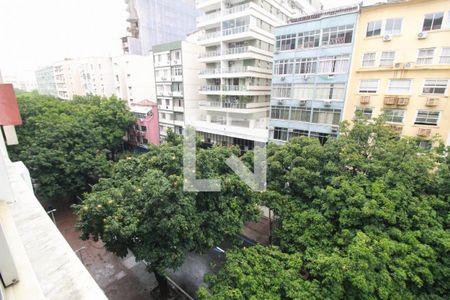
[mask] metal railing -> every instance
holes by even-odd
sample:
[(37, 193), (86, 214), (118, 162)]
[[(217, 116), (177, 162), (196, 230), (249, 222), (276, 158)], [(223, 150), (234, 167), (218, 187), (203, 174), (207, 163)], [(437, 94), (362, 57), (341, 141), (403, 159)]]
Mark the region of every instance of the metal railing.
[(221, 90), (220, 85), (205, 85), (200, 88), (200, 91), (219, 91)]
[(221, 55), (221, 51), (220, 50), (216, 50), (214, 51), (210, 51), (203, 53), (199, 55), (199, 58), (203, 58), (219, 56)]
[(226, 29), (222, 31), (223, 36), (229, 36), (227, 35), (237, 34), (245, 32), (249, 30), (249, 25), (242, 25), (244, 26), (235, 27)]
[(246, 3), (244, 4), (238, 5), (227, 9), (225, 10), (224, 15), (227, 15), (236, 13), (241, 12), (249, 8), (250, 4), (251, 3)]
[(204, 69), (199, 72), (199, 75), (209, 75), (220, 74), (221, 72), (221, 70), (219, 69)]
[(240, 47), (230, 48), (226, 50), (225, 54), (227, 55), (238, 54), (248, 52), (249, 48), (250, 47), (246, 46), (244, 47)]

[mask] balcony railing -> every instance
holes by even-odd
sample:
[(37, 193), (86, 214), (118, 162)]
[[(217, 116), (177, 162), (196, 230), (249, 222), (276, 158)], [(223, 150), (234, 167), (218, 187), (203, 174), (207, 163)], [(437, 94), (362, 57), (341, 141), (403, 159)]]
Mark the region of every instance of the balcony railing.
[(224, 13), (226, 15), (232, 14), (244, 11), (245, 10), (250, 7), (250, 3), (247, 3), (239, 5), (226, 9)]
[(225, 102), (213, 101), (203, 101), (199, 103), (202, 107), (221, 108), (242, 109), (248, 109), (257, 108), (268, 107), (270, 103), (266, 102), (263, 103), (261, 102), (238, 103)]
[(214, 32), (206, 33), (199, 38), (200, 41), (206, 40), (219, 37), (221, 36), (221, 32), (220, 31), (216, 31)]
[(226, 29), (222, 31), (223, 36), (225, 36), (247, 32), (249, 29), (249, 25), (242, 25), (244, 26), (235, 27)]
[(227, 54), (225, 55), (230, 55), (244, 53), (249, 51), (249, 47), (247, 46), (243, 47), (239, 47), (231, 48), (227, 49), (225, 53)]
[(205, 85), (200, 88), (200, 91), (219, 91), (221, 90), (220, 85)]
[(221, 72), (221, 70), (219, 69), (204, 69), (199, 72), (199, 75), (209, 75), (220, 74)]
[(212, 20), (221, 16), (221, 12), (219, 12), (221, 11), (217, 12), (201, 16), (197, 17), (197, 22), (203, 22), (207, 21)]
[(203, 53), (199, 55), (199, 58), (203, 58), (219, 56), (221, 55), (221, 51), (220, 50), (216, 50), (214, 51), (210, 51)]

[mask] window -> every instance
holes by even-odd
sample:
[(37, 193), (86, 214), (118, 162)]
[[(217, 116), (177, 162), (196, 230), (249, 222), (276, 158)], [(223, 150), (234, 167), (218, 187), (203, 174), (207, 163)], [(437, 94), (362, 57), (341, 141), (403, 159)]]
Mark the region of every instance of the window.
[(281, 140), (286, 141), (288, 136), (288, 129), (286, 128), (275, 127), (274, 130), (274, 139), (277, 140)]
[(345, 84), (342, 84), (336, 83), (334, 84), (317, 84), (316, 87), (316, 93), (315, 97), (316, 99), (329, 100), (331, 99), (336, 100), (344, 100), (345, 96)]
[(391, 94), (406, 94), (410, 93), (410, 91), (412, 80), (408, 79), (394, 79), (389, 81), (388, 89), (388, 93)]
[(291, 112), (291, 120), (303, 122), (310, 122), (311, 120), (311, 115), (312, 109), (310, 108), (304, 108), (296, 107), (292, 107)]
[[(439, 62), (441, 64), (450, 64), (450, 48), (442, 48), (442, 50)], [(449, 19), (450, 17), (450, 12), (449, 14)]]
[(384, 115), (386, 119), (387, 122), (399, 123), (403, 123), (404, 116), (405, 114), (405, 110), (395, 109), (384, 109)]
[(353, 31), (353, 25), (345, 25), (343, 26), (327, 28), (323, 29), (322, 38), (322, 46), (333, 45), (352, 43)]
[(423, 49), (419, 49), (418, 59), (417, 60), (417, 64), (423, 65), (426, 64), (432, 64), (433, 62), (433, 60), (435, 48), (421, 48)]
[(292, 94), (292, 98), (297, 99), (301, 99), (305, 100), (312, 99), (314, 98), (315, 86), (314, 84), (296, 84), (293, 88)]
[(368, 79), (366, 80), (361, 80), (360, 82), (359, 93), (363, 93), (376, 94), (377, 92), (379, 80)]
[(362, 117), (367, 119), (371, 119), (372, 117), (373, 112), (373, 108), (361, 107), (357, 107), (355, 111), (355, 118), (359, 116), (361, 114)]
[(281, 75), (292, 74), (293, 68), (293, 61), (291, 60), (281, 60), (275, 62), (275, 75)]
[(385, 30), (385, 34), (392, 34), (392, 35), (401, 33), (402, 23), (402, 18), (392, 18), (386, 20)]
[(298, 39), (297, 48), (301, 49), (304, 48), (312, 48), (319, 47), (320, 41), (320, 30), (315, 30), (313, 31), (303, 32), (298, 34)]
[(320, 57), (319, 60), (319, 66), (318, 73), (328, 74), (339, 73), (346, 73), (348, 72), (349, 64), (349, 55), (342, 55), (338, 56), (332, 56)]
[(376, 54), (375, 52), (371, 52), (369, 53), (365, 53), (363, 57), (362, 67), (374, 67), (375, 65), (376, 58)]
[(172, 76), (182, 76), (182, 68), (180, 67), (173, 67), (172, 70)]
[(386, 67), (387, 66), (392, 66), (394, 63), (395, 55), (395, 51), (383, 51), (380, 60), (380, 66)]
[(291, 98), (291, 86), (292, 85), (288, 84), (280, 85), (274, 85), (272, 89), (272, 96), (275, 98)]
[(146, 132), (147, 131), (147, 127), (145, 126), (141, 126), (141, 131)]
[(381, 20), (377, 21), (369, 22), (367, 28), (366, 37), (377, 36), (379, 36), (381, 33), (382, 21)]
[(438, 95), (445, 95), (447, 91), (448, 80), (426, 80), (423, 89), (423, 94)]
[(296, 46), (296, 34), (289, 34), (285, 35), (277, 36), (276, 47), (277, 45), (277, 50), (282, 51), (290, 50), (294, 50)]
[(439, 111), (435, 111), (419, 110), (416, 118), (415, 123), (417, 125), (430, 125), (437, 126), (439, 119), (440, 113)]
[(443, 12), (439, 12), (439, 13), (426, 14), (424, 18), (424, 21), (422, 31), (426, 31), (442, 29), (441, 28), (443, 20)]
[(301, 136), (305, 136), (307, 137), (309, 133), (307, 130), (303, 130), (293, 129), (291, 133), (289, 134), (289, 138), (292, 138)]
[(271, 112), (271, 118), (274, 119), (288, 120), (289, 118), (289, 107), (287, 106), (273, 106)]
[(328, 124), (333, 125), (338, 125), (340, 121), (341, 111), (340, 109), (319, 109), (315, 108), (313, 111), (312, 123)]
[(316, 73), (317, 69), (317, 58), (304, 58), (300, 59), (297, 59), (295, 63), (295, 74), (312, 74)]

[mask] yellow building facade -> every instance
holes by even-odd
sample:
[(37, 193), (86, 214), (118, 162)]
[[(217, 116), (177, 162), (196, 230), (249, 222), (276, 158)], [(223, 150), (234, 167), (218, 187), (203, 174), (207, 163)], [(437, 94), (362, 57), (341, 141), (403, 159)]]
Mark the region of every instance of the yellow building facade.
[(449, 99), (450, 65), (450, 0), (406, 0), (398, 3), (389, 3), (362, 7), (356, 33), (354, 52), (344, 114), (344, 120), (353, 120), (356, 111), (360, 111), (366, 116), (371, 118), (384, 114), (388, 123), (404, 136), (418, 136), (428, 139), (437, 134), (448, 146), (450, 142), (450, 103)]

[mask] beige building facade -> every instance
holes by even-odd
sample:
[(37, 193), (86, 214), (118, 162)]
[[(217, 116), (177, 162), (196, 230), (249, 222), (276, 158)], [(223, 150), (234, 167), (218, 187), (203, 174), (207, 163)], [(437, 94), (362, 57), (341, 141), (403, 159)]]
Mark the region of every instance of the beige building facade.
[(369, 118), (384, 115), (388, 124), (404, 136), (419, 136), (429, 140), (437, 134), (448, 146), (450, 142), (450, 108), (449, 93), (450, 71), (450, 0), (407, 0), (398, 2), (362, 7), (356, 35), (356, 39), (344, 115), (344, 120), (353, 120), (356, 111), (360, 111)]

